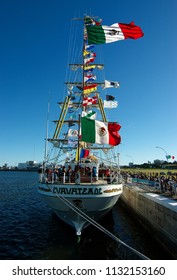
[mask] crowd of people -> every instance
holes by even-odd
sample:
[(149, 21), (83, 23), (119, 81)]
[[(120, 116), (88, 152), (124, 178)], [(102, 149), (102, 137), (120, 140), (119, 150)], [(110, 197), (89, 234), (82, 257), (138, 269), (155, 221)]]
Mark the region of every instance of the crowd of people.
[(63, 166), (61, 165), (56, 168), (49, 167), (47, 168), (39, 168), (38, 172), (40, 176), (40, 182), (44, 181), (47, 183), (53, 183), (57, 182), (66, 183), (73, 183), (77, 181), (78, 178), (81, 182), (94, 182), (100, 180), (98, 179), (103, 180), (108, 181), (106, 182), (110, 184), (115, 183), (122, 181), (122, 177), (117, 171), (109, 169), (110, 168), (104, 169), (100, 169), (98, 170), (96, 166), (88, 166), (83, 167), (75, 165), (74, 169), (72, 169), (70, 165), (68, 166)]
[[(57, 168), (46, 168), (44, 175), (41, 168), (38, 172), (43, 176), (40, 181), (44, 180), (47, 182), (64, 182), (62, 183), (69, 182), (67, 183), (75, 182), (78, 178), (82, 177), (82, 178), (86, 177), (94, 181), (98, 180), (98, 177), (106, 179), (107, 183), (111, 183), (118, 182), (120, 175), (115, 171), (108, 169), (104, 171), (104, 175), (99, 173), (96, 167), (94, 165), (93, 167), (85, 166), (85, 168), (82, 168), (76, 165), (73, 171), (70, 165), (68, 167), (64, 166), (60, 166)], [(134, 183), (136, 178), (137, 179), (136, 183), (146, 183), (140, 180), (147, 180), (147, 185), (149, 184), (162, 193), (168, 193), (177, 195), (177, 173), (169, 175), (161, 174), (153, 172), (146, 173), (142, 172), (135, 172), (131, 171), (127, 172), (121, 170), (121, 175), (126, 183), (128, 179), (133, 179)]]
[(90, 178), (92, 177), (93, 179), (97, 177), (97, 169), (94, 165), (91, 169), (89, 166), (84, 167), (86, 168), (81, 168), (81, 167), (76, 165), (73, 171), (71, 167), (72, 166), (64, 166), (60, 165), (59, 167), (51, 168), (45, 168), (45, 172), (44, 173), (41, 167), (38, 171), (38, 173), (42, 176), (41, 181), (45, 180), (47, 182), (52, 182), (50, 183), (59, 182), (64, 182), (62, 183), (69, 182), (67, 183), (75, 182), (76, 179), (78, 179), (78, 177), (82, 175)]
[(177, 196), (177, 173), (176, 173), (169, 175), (162, 174), (156, 173), (152, 173), (150, 172), (146, 174), (147, 173), (140, 172), (134, 173), (136, 172), (123, 172), (124, 179), (127, 180), (128, 177), (145, 180), (154, 182), (154, 186), (156, 187), (158, 186), (159, 191), (162, 193), (167, 193), (167, 192), (173, 195), (174, 194), (176, 194)]

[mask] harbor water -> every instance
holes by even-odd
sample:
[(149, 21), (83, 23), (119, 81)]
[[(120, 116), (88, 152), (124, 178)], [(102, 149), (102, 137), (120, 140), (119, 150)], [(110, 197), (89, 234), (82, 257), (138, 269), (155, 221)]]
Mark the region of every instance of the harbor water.
[[(131, 250), (112, 239), (96, 228), (89, 226), (83, 231), (81, 239), (79, 243), (75, 234), (74, 230), (59, 219), (46, 204), (42, 199), (37, 190), (38, 176), (38, 172), (0, 171), (0, 260), (54, 260), (91, 260), (95, 259), (100, 260), (128, 260), (141, 258)], [(121, 240), (146, 256), (150, 259), (154, 260), (165, 259), (170, 259), (170, 257), (153, 239), (140, 225), (121, 204), (120, 200), (114, 207), (112, 211), (100, 222), (102, 226), (111, 232)]]

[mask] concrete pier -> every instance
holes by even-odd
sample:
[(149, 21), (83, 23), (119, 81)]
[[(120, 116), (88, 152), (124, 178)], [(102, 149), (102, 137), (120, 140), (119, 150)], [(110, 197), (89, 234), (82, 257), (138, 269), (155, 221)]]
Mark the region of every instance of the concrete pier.
[(152, 188), (140, 186), (133, 184), (124, 184), (124, 190), (120, 198), (121, 202), (125, 205), (127, 209), (131, 211), (130, 213), (136, 218), (149, 233), (159, 243), (163, 246), (174, 259), (177, 259), (177, 200), (168, 197), (157, 193)]

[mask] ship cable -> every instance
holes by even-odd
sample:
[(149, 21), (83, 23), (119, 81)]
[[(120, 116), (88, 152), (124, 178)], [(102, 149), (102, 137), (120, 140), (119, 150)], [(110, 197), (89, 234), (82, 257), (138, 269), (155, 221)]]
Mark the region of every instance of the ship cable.
[[(97, 228), (101, 231), (103, 232), (108, 236), (117, 242), (126, 247), (136, 254), (137, 255), (142, 259), (145, 260), (149, 260), (149, 258), (143, 254), (127, 244), (121, 240), (116, 236), (109, 231), (94, 220), (85, 213), (80, 209), (74, 205), (67, 199), (60, 195), (56, 193), (56, 196), (60, 199), (69, 207), (76, 213), (79, 215), (91, 224)], [(52, 192), (52, 189), (47, 185), (50, 189)]]

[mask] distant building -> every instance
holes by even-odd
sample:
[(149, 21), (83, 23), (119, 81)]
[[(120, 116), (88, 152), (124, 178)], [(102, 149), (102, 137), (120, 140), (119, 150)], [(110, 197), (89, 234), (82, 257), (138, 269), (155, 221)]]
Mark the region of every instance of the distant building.
[(38, 169), (39, 165), (36, 161), (30, 161), (32, 160), (28, 161), (24, 163), (18, 163), (18, 169), (25, 170), (33, 170), (34, 168), (34, 170)]
[(27, 169), (27, 163), (18, 163), (18, 169), (25, 169), (23, 170)]

